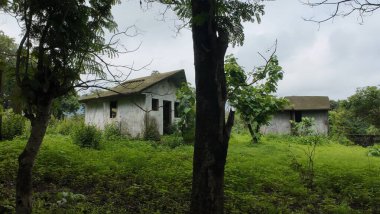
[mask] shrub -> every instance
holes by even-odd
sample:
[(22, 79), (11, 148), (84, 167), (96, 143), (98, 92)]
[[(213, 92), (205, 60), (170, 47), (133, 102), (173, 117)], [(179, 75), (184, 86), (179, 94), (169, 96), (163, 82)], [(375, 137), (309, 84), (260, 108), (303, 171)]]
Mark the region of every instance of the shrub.
[(179, 133), (177, 133), (170, 135), (162, 136), (161, 140), (161, 144), (169, 147), (173, 149), (184, 144), (184, 143), (183, 139)]
[(14, 137), (22, 135), (24, 130), (25, 125), (25, 121), (26, 119), (21, 115), (15, 113), (11, 110), (7, 110), (3, 112), (2, 117), (2, 127), (1, 125), (2, 137), (3, 139), (12, 140)]
[(73, 142), (83, 148), (91, 148), (98, 149), (99, 147), (100, 142), (101, 138), (101, 133), (95, 126), (91, 125), (87, 125), (83, 123), (82, 124), (82, 125), (76, 127), (76, 129), (73, 133), (72, 138), (73, 138)]
[(159, 132), (158, 127), (157, 121), (153, 118), (149, 118), (149, 117), (145, 119), (145, 123), (144, 138), (146, 140), (160, 141), (160, 137), (161, 137)]
[(122, 136), (120, 128), (117, 123), (110, 123), (105, 126), (103, 133), (103, 138), (106, 140), (116, 140), (122, 138)]
[(368, 156), (373, 156), (380, 157), (380, 146), (373, 146), (373, 147), (369, 149)]
[(314, 134), (313, 125), (314, 127), (315, 122), (314, 118), (304, 117), (303, 117), (301, 122), (296, 122), (292, 120), (290, 121), (291, 127), (291, 131), (292, 135), (299, 136), (305, 136)]
[(83, 125), (84, 124), (84, 120), (83, 117), (73, 117), (69, 118), (66, 118), (62, 120), (58, 120), (58, 122), (56, 122), (55, 129), (57, 133), (64, 135), (69, 135), (73, 134), (78, 127)]

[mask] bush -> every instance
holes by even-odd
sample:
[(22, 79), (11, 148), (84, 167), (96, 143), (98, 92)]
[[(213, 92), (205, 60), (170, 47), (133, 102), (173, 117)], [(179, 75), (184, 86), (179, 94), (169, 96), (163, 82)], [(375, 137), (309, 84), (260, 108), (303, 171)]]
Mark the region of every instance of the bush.
[(373, 146), (373, 147), (369, 149), (368, 156), (371, 156), (380, 157), (380, 146)]
[(83, 117), (72, 117), (70, 118), (66, 118), (62, 120), (57, 120), (59, 121), (55, 122), (55, 132), (64, 135), (69, 135), (73, 134), (78, 127), (83, 125), (84, 124), (84, 120)]
[(184, 140), (183, 139), (179, 133), (177, 133), (170, 135), (162, 136), (161, 140), (161, 144), (169, 147), (173, 149), (184, 144)]
[(83, 148), (88, 148), (99, 149), (99, 146), (101, 138), (101, 133), (95, 126), (91, 125), (87, 125), (83, 123), (82, 124), (82, 125), (76, 127), (76, 129), (73, 133), (72, 138), (73, 138), (73, 142)]
[(112, 123), (105, 125), (105, 127), (103, 133), (103, 138), (106, 140), (116, 140), (122, 138), (122, 136), (120, 128), (117, 123)]
[(24, 130), (25, 124), (26, 119), (21, 115), (15, 113), (11, 110), (6, 110), (2, 115), (2, 124), (1, 128), (2, 134), (2, 138), (8, 140), (12, 140), (14, 137), (22, 135)]
[(299, 136), (304, 136), (313, 135), (314, 133), (313, 127), (315, 123), (315, 122), (314, 118), (304, 117), (303, 117), (301, 122), (296, 122), (292, 120), (290, 121), (291, 127), (291, 131), (292, 135)]
[(153, 118), (149, 118), (144, 120), (147, 122), (145, 122), (144, 139), (147, 140), (160, 141), (160, 137), (161, 137), (159, 132), (158, 127), (157, 121)]

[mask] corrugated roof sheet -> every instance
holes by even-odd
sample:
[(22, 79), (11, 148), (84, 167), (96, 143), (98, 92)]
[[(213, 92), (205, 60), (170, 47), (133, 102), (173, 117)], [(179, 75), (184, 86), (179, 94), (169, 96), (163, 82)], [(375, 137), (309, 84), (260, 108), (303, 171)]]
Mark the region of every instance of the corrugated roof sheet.
[(103, 98), (108, 97), (120, 95), (127, 95), (141, 92), (145, 89), (154, 85), (161, 81), (171, 77), (178, 76), (182, 81), (186, 82), (185, 74), (183, 69), (169, 72), (152, 74), (152, 75), (126, 81), (119, 85), (109, 90), (105, 90), (80, 97), (79, 100), (83, 102), (86, 101), (99, 98)]
[(286, 96), (288, 97), (284, 97), (289, 100), (290, 104), (286, 107), (285, 106), (285, 110), (326, 110), (330, 109), (330, 102), (328, 97), (326, 96)]

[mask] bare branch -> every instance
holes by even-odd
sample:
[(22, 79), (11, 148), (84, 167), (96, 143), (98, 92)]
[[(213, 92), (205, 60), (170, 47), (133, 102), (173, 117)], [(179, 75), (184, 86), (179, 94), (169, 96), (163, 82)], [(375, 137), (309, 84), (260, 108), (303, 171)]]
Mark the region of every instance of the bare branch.
[(377, 0), (326, 0), (312, 1), (308, 0), (306, 1), (302, 1), (303, 4), (308, 6), (312, 8), (317, 7), (321, 7), (325, 6), (331, 9), (331, 13), (328, 17), (320, 19), (308, 18), (304, 18), (305, 21), (309, 21), (314, 22), (320, 24), (327, 21), (332, 20), (338, 16), (345, 17), (350, 15), (356, 12), (361, 20), (361, 24), (363, 21), (363, 17), (367, 15), (371, 15), (376, 10), (380, 8), (380, 2)]

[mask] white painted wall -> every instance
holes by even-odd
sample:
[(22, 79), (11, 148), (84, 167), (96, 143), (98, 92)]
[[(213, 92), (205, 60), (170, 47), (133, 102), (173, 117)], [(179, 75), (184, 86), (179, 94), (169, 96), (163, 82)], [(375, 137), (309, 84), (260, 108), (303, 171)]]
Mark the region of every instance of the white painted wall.
[[(172, 81), (168, 80), (163, 80), (163, 81), (143, 91), (143, 92), (146, 96), (146, 106), (149, 111), (149, 116), (152, 118), (156, 119), (157, 122), (159, 127), (159, 131), (162, 136), (163, 133), (163, 101), (171, 101), (171, 113), (172, 123), (173, 123), (177, 120), (174, 116), (174, 104), (176, 100), (176, 92), (178, 88), (176, 86)], [(160, 100), (159, 101), (159, 110), (157, 111), (152, 111), (152, 98)]]
[(280, 112), (274, 115), (271, 120), (269, 124), (270, 125), (264, 126), (261, 128), (261, 132), (264, 134), (270, 134), (268, 133), (275, 134), (290, 134), (291, 132), (291, 126), (289, 121), (291, 120), (291, 116), (290, 112), (286, 111), (282, 112)]
[[(94, 125), (103, 130), (106, 124), (112, 123), (116, 123), (124, 134), (129, 134), (134, 137), (142, 136), (144, 129), (145, 112), (149, 112), (149, 117), (156, 119), (160, 134), (163, 134), (163, 100), (171, 101), (171, 111), (172, 124), (176, 119), (174, 116), (174, 104), (176, 100), (176, 92), (177, 88), (174, 83), (169, 80), (165, 80), (143, 91), (143, 93), (138, 95), (117, 97), (116, 98), (98, 99), (85, 102), (85, 123)], [(116, 118), (110, 118), (110, 101), (117, 101), (117, 114)], [(158, 111), (152, 111), (152, 98), (158, 99), (160, 107)]]
[[(290, 119), (291, 121), (291, 113), (288, 111), (283, 111), (285, 112), (280, 112), (273, 116), (272, 121), (271, 119), (270, 124), (261, 128), (261, 132), (264, 134), (290, 134), (291, 132)], [(326, 135), (328, 134), (328, 112), (329, 111), (326, 110), (322, 111), (302, 111), (302, 117), (310, 117), (315, 119), (315, 124), (313, 128), (315, 132), (319, 134)]]
[(328, 133), (328, 111), (303, 111), (302, 113), (302, 117), (310, 117), (315, 119), (314, 131), (319, 134), (322, 134), (327, 135)]

